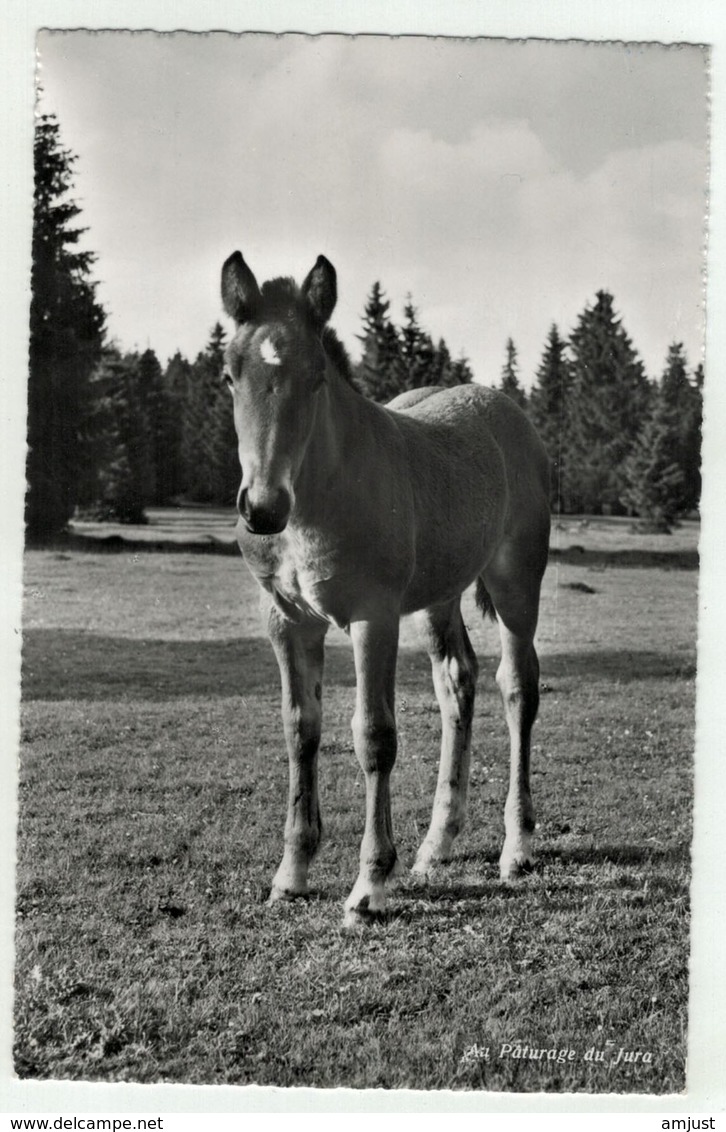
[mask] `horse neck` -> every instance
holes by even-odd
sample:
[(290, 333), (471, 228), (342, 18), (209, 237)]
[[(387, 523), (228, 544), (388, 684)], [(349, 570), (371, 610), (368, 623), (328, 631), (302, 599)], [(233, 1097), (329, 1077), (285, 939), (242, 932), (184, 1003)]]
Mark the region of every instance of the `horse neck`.
[(369, 468), (381, 444), (382, 418), (386, 415), (384, 410), (358, 393), (328, 359), (326, 384), (321, 393), (313, 431), (308, 445), (296, 491), (304, 490), (312, 500), (319, 500), (321, 484), (325, 483), (330, 491), (343, 477), (349, 485), (354, 466), (360, 464)]

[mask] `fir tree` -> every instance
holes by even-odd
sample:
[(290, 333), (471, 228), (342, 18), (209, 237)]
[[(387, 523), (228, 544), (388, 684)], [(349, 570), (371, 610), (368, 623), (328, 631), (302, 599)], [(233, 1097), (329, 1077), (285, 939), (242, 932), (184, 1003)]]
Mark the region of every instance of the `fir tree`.
[(452, 386), (471, 381), (473, 377), (468, 361), (464, 356), (454, 361), (443, 337), (435, 346), (432, 338), (420, 325), (417, 311), (410, 296), (406, 300), (403, 323), (399, 329), (388, 317), (389, 305), (379, 283), (375, 283), (368, 298), (363, 318), (363, 334), (358, 337), (363, 344), (363, 354), (356, 373), (358, 384), (365, 395), (376, 401), (386, 403), (402, 392), (426, 386)]
[(680, 505), (680, 510), (684, 512), (697, 508), (700, 496), (700, 464), (702, 405), (702, 371), (694, 376), (693, 382), (689, 379), (687, 361), (682, 343), (673, 343), (669, 348), (661, 384), (661, 396), (670, 415), (673, 450), (672, 454), (673, 460), (683, 471)]
[(167, 414), (165, 470), (166, 496), (169, 500), (184, 493), (188, 478), (184, 457), (184, 434), (187, 404), (190, 394), (191, 372), (192, 368), (188, 360), (178, 350), (168, 363), (163, 375), (163, 382)]
[(89, 277), (95, 257), (90, 251), (79, 251), (77, 245), (86, 228), (73, 225), (82, 210), (70, 197), (76, 156), (62, 146), (59, 125), (54, 116), (44, 115), (37, 122), (34, 144), (35, 179), (32, 254), (28, 398), (28, 435), (26, 521), (30, 537), (46, 537), (64, 528), (84, 490), (85, 440), (90, 375), (102, 351), (106, 314), (95, 298), (96, 285)]
[(207, 357), (211, 368), (216, 372), (220, 382), (224, 363), (224, 354), (226, 343), (226, 333), (221, 323), (216, 322), (210, 333), (210, 338), (205, 351)]
[(614, 310), (613, 298), (607, 291), (599, 291), (594, 307), (587, 307), (580, 317), (570, 339), (571, 381), (569, 396), (567, 461), (562, 470), (561, 483), (563, 499), (567, 510), (594, 512), (621, 510), (624, 485), (624, 463), (650, 410), (651, 392), (640, 361)]
[(430, 384), (446, 387), (451, 386), (453, 378), (453, 364), (450, 352), (444, 339), (442, 337), (435, 348), (431, 369), (431, 377)]
[(501, 376), (500, 390), (512, 399), (523, 410), (526, 406), (526, 395), (519, 382), (518, 376), (517, 353), (513, 341), (510, 337), (506, 344), (507, 358)]
[(433, 383), (434, 358), (435, 354), (433, 343), (430, 337), (421, 327), (418, 320), (418, 313), (409, 294), (404, 307), (404, 321), (400, 330), (400, 352), (401, 390), (409, 390), (419, 388)]
[(122, 355), (115, 347), (105, 351), (92, 379), (94, 398), (91, 435), (95, 469), (95, 494), (94, 511), (98, 518), (133, 524), (145, 522), (144, 508), (149, 501), (153, 480), (152, 452), (148, 419), (145, 408), (139, 355), (133, 354)]
[(212, 463), (213, 467), (212, 493), (215, 502), (222, 505), (231, 505), (235, 503), (240, 484), (241, 474), (238, 451), (238, 444), (233, 415), (233, 401), (228, 388), (223, 382), (218, 380), (217, 394), (214, 406)]
[(386, 298), (379, 282), (375, 282), (367, 299), (363, 319), (363, 333), (358, 337), (363, 346), (362, 358), (357, 370), (358, 383), (366, 396), (375, 401), (384, 402), (391, 399), (398, 391), (398, 366), (400, 351), (398, 334), (388, 315), (390, 303)]
[(149, 479), (145, 487), (145, 499), (148, 504), (157, 505), (163, 504), (168, 498), (166, 467), (167, 449), (167, 406), (161, 366), (156, 355), (152, 349), (148, 348), (140, 356), (138, 362), (139, 393), (143, 416), (148, 429), (149, 467)]
[(550, 330), (544, 352), (528, 402), (528, 411), (552, 461), (553, 474), (552, 479), (553, 502), (558, 510), (562, 507), (560, 484), (565, 475), (568, 444), (568, 406), (570, 386), (570, 369), (566, 353), (566, 343), (560, 336), (557, 326), (553, 324)]
[(222, 380), (226, 334), (220, 323), (213, 327), (205, 353), (209, 370), (209, 381), (211, 392), (210, 414), (208, 422), (210, 457), (210, 495), (213, 502), (224, 505), (234, 504), (240, 481), (240, 471), (237, 440), (233, 415), (233, 403), (228, 388)]
[(697, 509), (700, 501), (702, 483), (701, 476), (701, 452), (702, 438), (704, 370), (701, 362), (694, 372), (691, 387), (692, 398), (686, 416), (686, 421), (682, 429), (684, 455), (683, 459), (684, 477), (684, 509), (688, 511)]
[(687, 361), (682, 343), (674, 343), (669, 347), (661, 384), (662, 394), (665, 403), (676, 415), (680, 415), (687, 410), (691, 403), (692, 389), (687, 372)]
[(435, 347), (431, 337), (420, 325), (417, 311), (409, 295), (404, 310), (404, 322), (399, 332), (399, 338), (401, 343), (399, 369), (400, 388), (404, 390), (415, 389), (427, 386), (440, 386), (449, 387), (472, 381), (473, 375), (467, 359), (463, 355), (453, 362), (449, 350), (443, 337)]
[(467, 357), (463, 354), (451, 364), (451, 378), (449, 385), (453, 386), (472, 382), (475, 378)]
[(429, 375), (429, 384), (445, 387), (452, 387), (457, 385), (471, 382), (474, 378), (467, 358), (463, 354), (456, 360), (452, 359), (450, 352), (445, 340), (441, 338), (435, 348), (434, 355)]
[(682, 506), (684, 471), (673, 456), (679, 439), (673, 412), (661, 387), (656, 405), (644, 425), (623, 465), (623, 480), (622, 503), (658, 530), (669, 531)]
[(660, 396), (669, 415), (672, 428), (673, 461), (682, 466), (685, 453), (683, 449), (683, 433), (692, 404), (693, 390), (688, 377), (688, 365), (684, 350), (683, 344), (674, 342), (669, 346), (660, 385)]
[(212, 329), (207, 347), (198, 356), (191, 369), (188, 398), (186, 404), (184, 436), (184, 458), (187, 474), (186, 494), (196, 502), (217, 502), (221, 479), (225, 476), (221, 464), (236, 457), (236, 441), (232, 442), (230, 433), (225, 434), (231, 439), (227, 443), (220, 434), (233, 425), (231, 421), (231, 401), (222, 381), (222, 374), (225, 332), (218, 322)]

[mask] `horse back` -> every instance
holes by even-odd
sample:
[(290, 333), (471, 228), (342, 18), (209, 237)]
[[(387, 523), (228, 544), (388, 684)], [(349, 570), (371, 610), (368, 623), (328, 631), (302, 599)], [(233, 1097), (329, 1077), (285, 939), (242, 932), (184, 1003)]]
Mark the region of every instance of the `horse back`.
[(530, 420), (513, 400), (498, 390), (472, 383), (451, 388), (430, 386), (404, 392), (390, 402), (387, 408), (414, 425), (410, 438), (409, 452), (414, 455), (417, 448), (428, 459), (432, 450), (446, 448), (445, 462), (461, 460), (475, 471), (496, 473), (496, 465), (502, 464), (511, 504), (522, 504), (522, 494), (543, 495), (548, 507), (551, 475), (550, 462), (543, 444)]
[(411, 390), (407, 390), (399, 394), (386, 404), (386, 408), (396, 411), (401, 411), (410, 410), (413, 406), (434, 394), (444, 391), (447, 387), (437, 385), (420, 387)]

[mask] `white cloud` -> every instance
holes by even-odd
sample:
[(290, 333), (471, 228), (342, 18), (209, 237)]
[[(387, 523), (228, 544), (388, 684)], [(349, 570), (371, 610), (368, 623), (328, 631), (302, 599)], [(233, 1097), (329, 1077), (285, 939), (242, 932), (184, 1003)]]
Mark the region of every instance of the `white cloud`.
[(262, 279), (279, 273), (303, 277), (321, 251), (337, 265), (341, 298), (334, 322), (354, 349), (365, 295), (376, 278), (388, 289), (396, 318), (409, 290), (427, 328), (470, 356), (480, 377), (496, 380), (510, 334), (519, 348), (523, 376), (531, 377), (552, 319), (566, 332), (599, 287), (611, 288), (628, 328), (652, 370), (658, 370), (670, 339), (683, 336), (692, 356), (700, 347), (700, 258), (704, 181), (705, 87), (701, 52), (584, 45), (329, 37), (78, 35), (41, 38), (48, 99), (58, 110), (66, 143), (80, 154), (78, 186), (115, 332), (128, 344), (151, 342), (163, 356), (179, 346), (191, 355), (202, 346), (219, 311), (218, 274), (222, 260), (238, 246)]

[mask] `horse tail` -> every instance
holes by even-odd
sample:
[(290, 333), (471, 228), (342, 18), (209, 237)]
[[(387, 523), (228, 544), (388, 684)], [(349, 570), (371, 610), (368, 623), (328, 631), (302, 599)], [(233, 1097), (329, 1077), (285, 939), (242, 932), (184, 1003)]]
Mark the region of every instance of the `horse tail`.
[(480, 576), (477, 580), (475, 590), (475, 600), (476, 604), (483, 616), (488, 617), (493, 620), (496, 620), (496, 611), (492, 599)]

